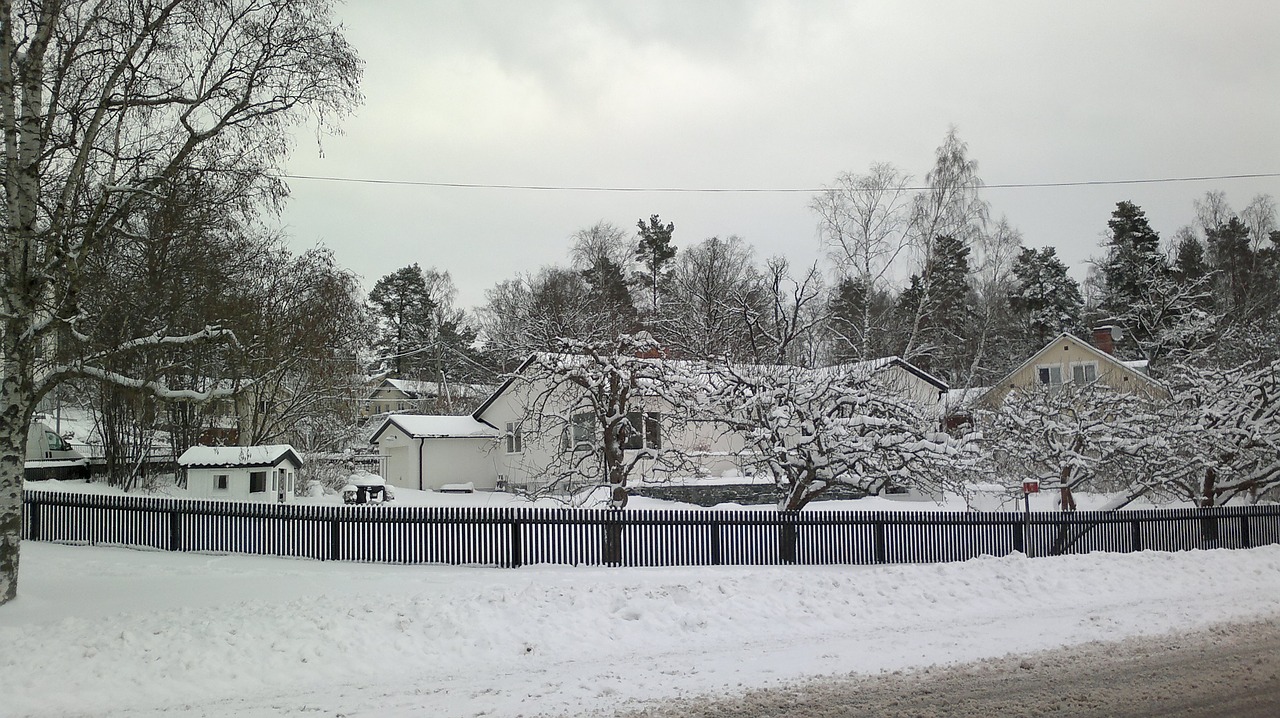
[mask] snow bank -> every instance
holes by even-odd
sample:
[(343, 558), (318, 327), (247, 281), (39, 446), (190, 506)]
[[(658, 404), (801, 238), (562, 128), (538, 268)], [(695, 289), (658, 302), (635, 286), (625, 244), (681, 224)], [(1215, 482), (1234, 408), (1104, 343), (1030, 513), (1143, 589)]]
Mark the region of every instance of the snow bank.
[(324, 563), (255, 557), (178, 554), (26, 543), (20, 598), (0, 610), (0, 714), (7, 716), (119, 715), (198, 708), (202, 715), (279, 715), (307, 710), (368, 715), (528, 715), (608, 709), (653, 698), (730, 691), (822, 674), (880, 671), (990, 657), (1082, 642), (1181, 630), (1280, 615), (1280, 546), (1249, 550), (1078, 556), (1054, 559), (988, 558), (963, 563), (914, 566), (624, 569), (544, 567), (513, 570)]

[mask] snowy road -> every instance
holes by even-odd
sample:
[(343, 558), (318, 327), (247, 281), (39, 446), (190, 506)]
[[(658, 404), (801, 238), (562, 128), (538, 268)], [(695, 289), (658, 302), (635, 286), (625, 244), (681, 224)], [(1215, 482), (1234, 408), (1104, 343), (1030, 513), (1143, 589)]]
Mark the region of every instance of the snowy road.
[(757, 690), (735, 698), (686, 700), (616, 715), (627, 718), (900, 718), (927, 716), (1069, 716), (1073, 718), (1273, 718), (1280, 715), (1280, 621), (1227, 625), (1186, 635), (1134, 638), (1115, 643), (1097, 643), (963, 665), (872, 677), (825, 678), (782, 687)]
[(1137, 636), (1177, 635), (1221, 624), (1280, 620), (1280, 547), (1176, 553), (1100, 554), (1052, 559), (986, 558), (950, 565), (628, 569), (545, 567), (505, 569), (328, 563), (259, 557), (203, 555), (25, 543), (20, 598), (0, 609), (0, 716), (492, 716), (575, 715), (643, 708), (675, 699), (735, 695), (824, 676), (866, 675), (955, 664)]

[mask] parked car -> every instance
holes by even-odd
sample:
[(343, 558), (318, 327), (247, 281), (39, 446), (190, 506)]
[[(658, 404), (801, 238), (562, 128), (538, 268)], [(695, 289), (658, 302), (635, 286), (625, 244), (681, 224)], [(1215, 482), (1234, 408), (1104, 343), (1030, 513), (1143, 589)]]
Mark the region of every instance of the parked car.
[(88, 460), (68, 444), (66, 440), (52, 429), (39, 421), (33, 421), (29, 428), (24, 468), (24, 478), (31, 481), (55, 479), (64, 480), (86, 480), (89, 476)]

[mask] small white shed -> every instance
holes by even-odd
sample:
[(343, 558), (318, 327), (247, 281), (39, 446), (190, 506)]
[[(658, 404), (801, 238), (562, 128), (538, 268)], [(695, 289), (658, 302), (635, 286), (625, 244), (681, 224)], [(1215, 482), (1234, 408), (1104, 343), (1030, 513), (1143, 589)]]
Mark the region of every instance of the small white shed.
[(186, 471), (188, 492), (192, 497), (243, 500), (273, 500), (283, 503), (294, 497), (298, 471), (303, 463), (296, 451), (288, 444), (274, 445), (216, 447), (192, 446), (179, 457), (178, 462)]

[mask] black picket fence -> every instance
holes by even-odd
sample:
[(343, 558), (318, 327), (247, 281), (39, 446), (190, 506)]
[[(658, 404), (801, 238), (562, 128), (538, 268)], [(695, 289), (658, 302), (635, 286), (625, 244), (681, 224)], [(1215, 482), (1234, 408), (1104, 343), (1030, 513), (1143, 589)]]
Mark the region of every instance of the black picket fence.
[(1110, 512), (1032, 513), (900, 512), (721, 510), (682, 511), (362, 506), (321, 506), (92, 495), (26, 490), (23, 496), (23, 535), (29, 540), (143, 547), (165, 550), (293, 556), (324, 560), (517, 567), (532, 564), (640, 566), (923, 563), (952, 561), (1022, 552), (1035, 557), (1090, 552), (1172, 551), (1205, 548), (1241, 548), (1280, 543), (1280, 505)]

